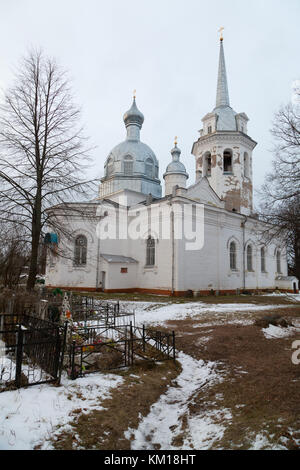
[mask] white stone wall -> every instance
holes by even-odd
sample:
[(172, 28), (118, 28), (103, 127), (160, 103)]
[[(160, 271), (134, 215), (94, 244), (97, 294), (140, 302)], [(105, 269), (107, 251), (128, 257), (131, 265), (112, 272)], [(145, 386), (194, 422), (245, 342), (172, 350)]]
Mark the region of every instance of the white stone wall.
[[(246, 289), (275, 288), (277, 275), (276, 249), (281, 248), (281, 275), (287, 275), (287, 263), (281, 243), (266, 245), (266, 273), (261, 273), (260, 248), (262, 244), (259, 235), (259, 228), (257, 219), (247, 218), (244, 236), (245, 251), (248, 243), (253, 247), (253, 271), (248, 273), (245, 254), (245, 285), (243, 271), (243, 230), (241, 223), (246, 219), (241, 215), (232, 213), (221, 208), (205, 205), (204, 214), (204, 247), (196, 251), (187, 251), (185, 245), (185, 240), (174, 240), (174, 256), (172, 254), (172, 239), (161, 239), (154, 230), (150, 231), (145, 223), (141, 228), (141, 238), (125, 240), (98, 239), (96, 231), (96, 221), (82, 221), (79, 216), (68, 222), (75, 236), (83, 233), (88, 238), (87, 265), (82, 267), (74, 266), (74, 245), (62, 236), (59, 243), (59, 250), (63, 255), (56, 258), (53, 265), (48, 257), (46, 277), (46, 285), (66, 287), (84, 287), (94, 289), (101, 287), (101, 271), (106, 272), (105, 289), (123, 289), (136, 288), (163, 291), (171, 291), (173, 286), (175, 291), (183, 292), (189, 290), (197, 291)], [(150, 232), (155, 240), (155, 265), (151, 267), (146, 266), (146, 240)], [(134, 264), (124, 264), (107, 263), (99, 253), (120, 255), (133, 258), (138, 262)], [(237, 270), (230, 270), (229, 246), (232, 239), (237, 245)], [(169, 201), (161, 201), (156, 207), (166, 208)], [(120, 274), (120, 267), (128, 267), (128, 273)], [(172, 285), (172, 259), (174, 259), (174, 272)], [(171, 220), (167, 219), (167, 225)]]
[(173, 189), (175, 186), (179, 186), (181, 188), (185, 188), (186, 186), (187, 177), (185, 175), (177, 174), (169, 174), (164, 177), (165, 179), (165, 195), (173, 194), (172, 193)]

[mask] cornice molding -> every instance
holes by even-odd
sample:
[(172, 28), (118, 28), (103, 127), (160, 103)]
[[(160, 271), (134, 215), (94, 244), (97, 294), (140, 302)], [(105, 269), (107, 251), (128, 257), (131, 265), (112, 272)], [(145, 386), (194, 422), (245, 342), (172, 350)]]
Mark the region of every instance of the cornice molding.
[(226, 142), (237, 142), (242, 143), (246, 146), (253, 150), (257, 144), (257, 143), (247, 135), (237, 131), (216, 131), (216, 132), (202, 136), (193, 144), (192, 151), (193, 156), (194, 154), (195, 146), (199, 146), (199, 148), (203, 144)]

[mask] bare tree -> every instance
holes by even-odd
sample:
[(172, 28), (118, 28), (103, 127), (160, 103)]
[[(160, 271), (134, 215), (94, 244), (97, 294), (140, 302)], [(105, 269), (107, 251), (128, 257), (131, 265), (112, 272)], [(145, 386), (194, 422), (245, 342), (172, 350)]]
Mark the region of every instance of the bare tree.
[(276, 204), (281, 201), (285, 201), (292, 198), (300, 196), (300, 106), (290, 103), (279, 110), (276, 114), (273, 122), (273, 126), (271, 132), (275, 139), (273, 166), (272, 171), (266, 176), (266, 180), (262, 189), (264, 194), (268, 199), (270, 205)]
[(0, 226), (0, 283), (5, 287), (12, 288), (18, 285), (22, 274), (26, 274), (26, 269), (29, 259), (29, 248), (23, 228), (1, 223)]
[(88, 197), (91, 189), (91, 181), (86, 181), (83, 176), (89, 159), (86, 139), (80, 126), (80, 110), (74, 105), (66, 72), (60, 68), (54, 60), (47, 58), (41, 51), (33, 51), (23, 59), (13, 85), (6, 93), (4, 102), (0, 107), (0, 220), (11, 222), (22, 226), (29, 235), (31, 247), (31, 254), (27, 287), (31, 290), (34, 286), (37, 272), (39, 245), (47, 219), (47, 208), (54, 205)]
[(272, 171), (266, 176), (265, 182), (259, 194), (261, 198), (260, 211), (260, 218), (269, 223), (271, 228), (264, 231), (264, 237), (270, 240), (276, 238), (280, 238), (287, 248), (290, 273), (295, 275), (300, 279), (300, 109), (299, 105), (291, 103), (281, 108), (276, 114), (271, 132), (275, 139), (275, 143), (273, 165)]

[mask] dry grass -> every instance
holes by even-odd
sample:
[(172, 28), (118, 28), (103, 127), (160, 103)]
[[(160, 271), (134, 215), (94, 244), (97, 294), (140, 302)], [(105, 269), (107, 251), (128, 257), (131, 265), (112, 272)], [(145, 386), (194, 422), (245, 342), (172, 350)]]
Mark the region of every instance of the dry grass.
[[(269, 442), (277, 447), (283, 445), (289, 449), (299, 448), (300, 430), (300, 368), (291, 362), (292, 351), (291, 347), (292, 341), (299, 337), (279, 339), (266, 339), (258, 326), (252, 325), (223, 325), (200, 328), (195, 330), (192, 325), (196, 322), (185, 320), (171, 323), (181, 335), (177, 338), (177, 347), (195, 358), (218, 362), (219, 373), (226, 377), (223, 381), (201, 391), (193, 397), (193, 401), (189, 405), (189, 415), (193, 416), (205, 411), (225, 409), (230, 410), (232, 417), (230, 424), (227, 423), (223, 438), (217, 443), (216, 448), (231, 449), (248, 449), (258, 434), (266, 436)], [(286, 318), (290, 320), (300, 315), (299, 307), (285, 310)], [(258, 318), (271, 312), (267, 311), (254, 315)], [(201, 339), (206, 338), (201, 347)]]
[(162, 302), (184, 303), (191, 302), (204, 302), (209, 304), (248, 303), (261, 305), (268, 304), (290, 304), (297, 303), (291, 297), (285, 296), (266, 296), (258, 294), (256, 295), (245, 295), (243, 294), (239, 295), (227, 294), (218, 296), (214, 295), (191, 297), (172, 297), (168, 295), (164, 295), (140, 293), (100, 293), (80, 292), (75, 294), (91, 296), (99, 300), (132, 301), (155, 302), (163, 303)]
[(87, 414), (80, 413), (80, 410), (76, 413), (71, 424), (73, 432), (63, 432), (53, 440), (54, 448), (58, 450), (83, 449), (114, 450), (119, 450), (130, 449), (130, 440), (124, 437), (124, 433), (128, 428), (135, 429), (137, 428), (142, 416), (146, 416), (149, 413), (151, 405), (159, 399), (160, 395), (166, 392), (168, 386), (172, 381), (180, 373), (181, 369), (179, 364), (172, 361), (168, 361), (161, 364), (144, 363), (139, 366), (133, 367), (128, 370), (123, 372), (124, 383), (117, 388), (112, 390), (111, 397), (102, 402), (103, 410), (95, 410)]
[[(300, 438), (300, 392), (299, 388), (300, 374), (299, 367), (291, 363), (292, 341), (300, 338), (266, 339), (259, 326), (253, 323), (269, 315), (282, 315), (289, 323), (300, 318), (300, 304), (283, 297), (243, 296), (225, 296), (198, 299), (207, 303), (253, 303), (261, 305), (272, 305), (285, 304), (284, 307), (256, 312), (226, 313), (206, 312), (197, 318), (167, 322), (166, 329), (172, 326), (176, 334), (176, 348), (195, 358), (217, 362), (219, 374), (223, 377), (223, 381), (198, 389), (188, 404), (188, 413), (182, 416), (181, 433), (175, 437), (172, 444), (180, 449), (188, 432), (188, 418), (212, 411), (225, 409), (230, 411), (232, 418), (226, 421), (226, 428), (222, 439), (215, 444), (215, 448), (230, 449), (249, 449), (258, 434), (266, 436), (269, 442), (277, 447), (283, 445), (289, 449), (295, 449)], [(74, 414), (72, 423), (73, 432), (63, 433), (54, 440), (54, 448), (59, 449), (88, 449), (119, 450), (130, 449), (130, 437), (125, 439), (124, 432), (130, 428), (134, 429), (138, 427), (141, 417), (148, 414), (152, 403), (157, 401), (180, 371), (180, 366), (167, 362), (148, 369), (146, 364), (123, 372), (124, 382), (118, 389), (113, 389), (111, 398), (101, 403), (105, 409), (84, 414), (79, 410)], [(253, 324), (228, 324), (231, 321), (244, 321), (249, 319)], [(223, 425), (221, 414), (217, 418)]]

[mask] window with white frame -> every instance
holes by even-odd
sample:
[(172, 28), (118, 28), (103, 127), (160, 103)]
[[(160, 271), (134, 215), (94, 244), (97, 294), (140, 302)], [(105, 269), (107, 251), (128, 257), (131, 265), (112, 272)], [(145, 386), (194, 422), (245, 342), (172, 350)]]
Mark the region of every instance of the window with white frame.
[(237, 253), (236, 244), (233, 240), (230, 244), (230, 269), (232, 270), (236, 270), (237, 268)]
[(249, 271), (253, 271), (253, 254), (252, 245), (248, 245), (247, 248), (247, 270)]
[(133, 160), (131, 156), (126, 156), (124, 159), (124, 175), (129, 176), (133, 174)]
[(155, 239), (150, 236), (149, 236), (146, 242), (146, 266), (154, 266), (155, 264)]
[(145, 163), (145, 172), (148, 177), (153, 178), (154, 176), (154, 167), (153, 160), (151, 158), (147, 158), (146, 162)]
[(74, 265), (79, 266), (81, 266), (86, 265), (87, 259), (87, 240), (86, 236), (82, 235), (78, 235), (75, 240), (74, 255)]

